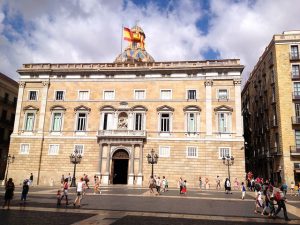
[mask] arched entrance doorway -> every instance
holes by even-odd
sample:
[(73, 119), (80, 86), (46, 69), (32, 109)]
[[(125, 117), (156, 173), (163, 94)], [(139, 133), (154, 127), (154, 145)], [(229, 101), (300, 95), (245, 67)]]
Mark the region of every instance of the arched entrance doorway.
[(121, 149), (123, 150), (118, 150), (113, 154), (112, 161), (112, 183), (115, 184), (127, 184), (128, 178), (128, 166), (129, 156), (126, 150)]

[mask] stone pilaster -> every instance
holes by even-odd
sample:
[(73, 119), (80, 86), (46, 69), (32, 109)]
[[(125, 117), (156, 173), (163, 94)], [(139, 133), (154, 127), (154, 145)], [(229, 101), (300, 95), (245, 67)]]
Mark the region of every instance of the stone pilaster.
[(130, 158), (129, 167), (128, 182), (129, 185), (133, 185), (134, 183), (134, 165), (135, 149), (135, 145), (132, 145), (132, 148), (130, 156), (131, 156)]
[(44, 129), (45, 114), (46, 110), (47, 101), (48, 95), (49, 83), (50, 85), (49, 81), (43, 81), (42, 83), (43, 85), (41, 97), (40, 115), (39, 116), (38, 134), (42, 134)]
[(102, 177), (102, 183), (105, 184), (109, 184), (110, 167), (110, 160), (111, 146), (112, 145), (108, 144), (107, 149), (107, 154), (106, 161), (107, 159), (106, 166), (105, 172)]
[(13, 133), (16, 134), (18, 134), (20, 122), (20, 116), (22, 105), (24, 90), (26, 84), (24, 84), (26, 83), (21, 81), (20, 83), (19, 81), (19, 87), (17, 103), (16, 110), (15, 118), (14, 127)]
[(138, 185), (142, 186), (143, 170), (142, 172), (143, 164), (143, 145), (141, 145), (143, 144), (139, 145), (139, 162), (138, 173), (136, 181), (136, 185)]
[(233, 83), (235, 87), (235, 102), (236, 124), (236, 136), (242, 136), (243, 134), (242, 114), (241, 111), (241, 80), (239, 79), (237, 79), (233, 81)]
[(204, 84), (205, 85), (206, 101), (206, 105), (205, 103), (206, 109), (206, 135), (212, 135), (212, 89), (213, 81), (211, 80), (206, 80)]

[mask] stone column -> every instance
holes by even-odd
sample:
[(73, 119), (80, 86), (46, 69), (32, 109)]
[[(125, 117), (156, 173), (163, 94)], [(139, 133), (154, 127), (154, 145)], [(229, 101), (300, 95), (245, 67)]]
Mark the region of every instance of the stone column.
[(100, 143), (99, 146), (99, 164), (98, 162), (99, 167), (98, 171), (99, 171), (97, 175), (100, 176), (102, 175), (102, 161), (103, 147), (102, 143)]
[(128, 185), (133, 185), (134, 183), (134, 166), (135, 150), (135, 146), (133, 143), (132, 148), (131, 155), (129, 165), (128, 183)]
[(111, 146), (109, 143), (107, 146), (107, 159), (105, 172), (102, 177), (102, 183), (105, 184), (109, 184), (110, 168), (110, 158)]
[(206, 80), (204, 83), (205, 87), (206, 97), (206, 131), (206, 135), (212, 135), (212, 89), (213, 81), (211, 80)]
[(49, 85), (49, 81), (44, 81), (42, 82), (43, 86), (41, 97), (41, 103), (40, 112), (39, 121), (38, 130), (38, 134), (43, 134), (44, 126), (45, 117), (47, 101)]
[(137, 185), (142, 186), (143, 170), (143, 146), (141, 143), (139, 146), (139, 162), (138, 173), (137, 177), (136, 182)]
[(19, 82), (19, 87), (17, 103), (16, 110), (14, 126), (13, 134), (16, 135), (18, 134), (20, 121), (20, 115), (22, 106), (24, 90), (25, 86), (25, 82), (21, 82), (23, 81)]
[(241, 111), (241, 80), (239, 79), (235, 80), (234, 79), (233, 83), (235, 87), (235, 104), (236, 122), (236, 136), (242, 136), (243, 134), (242, 114)]

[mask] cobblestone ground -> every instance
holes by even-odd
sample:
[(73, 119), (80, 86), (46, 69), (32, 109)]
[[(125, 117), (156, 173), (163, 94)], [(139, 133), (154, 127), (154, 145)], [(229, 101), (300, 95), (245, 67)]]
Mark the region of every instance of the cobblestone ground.
[[(0, 209), (0, 225), (24, 225), (55, 224), (94, 225), (99, 224), (106, 225), (111, 224), (118, 225), (159, 224), (181, 225), (206, 224), (222, 225), (231, 224), (240, 224), (244, 225), (249, 224), (263, 224), (261, 223), (278, 224), (285, 223), (282, 211), (276, 220), (270, 219), (266, 216), (262, 216), (254, 213), (254, 193), (247, 193), (245, 200), (241, 200), (241, 195), (238, 191), (227, 195), (221, 191), (208, 191), (190, 190), (186, 196), (179, 195), (178, 190), (173, 189), (158, 196), (150, 195), (147, 189), (141, 188), (135, 188), (124, 186), (110, 186), (101, 188), (101, 195), (93, 195), (92, 190), (88, 190), (82, 201), (82, 206), (79, 208), (74, 208), (72, 204), (65, 206), (64, 200), (60, 208), (56, 208), (56, 194), (57, 188), (39, 187), (31, 187), (29, 192), (28, 201), (25, 207), (21, 206), (19, 201), (21, 193), (21, 188), (16, 188), (15, 195), (11, 205), (11, 210), (6, 210)], [(287, 204), (290, 218), (292, 219), (291, 224), (300, 224), (300, 197), (289, 196)], [(75, 190), (71, 189), (69, 192), (70, 204), (76, 198)], [(0, 204), (3, 204), (4, 188), (0, 187)]]

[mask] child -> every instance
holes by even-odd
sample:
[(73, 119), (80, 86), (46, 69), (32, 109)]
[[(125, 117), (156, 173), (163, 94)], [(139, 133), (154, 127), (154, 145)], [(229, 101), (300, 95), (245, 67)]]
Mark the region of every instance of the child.
[(29, 185), (28, 182), (29, 184), (28, 180), (24, 180), (23, 185), (23, 187), (21, 197), (21, 204), (24, 204), (25, 205), (26, 200), (29, 189)]
[(256, 207), (254, 212), (257, 213), (258, 213), (257, 209), (259, 208), (263, 208), (263, 203), (261, 191), (262, 190), (258, 189), (256, 199), (256, 204), (255, 202)]
[(61, 201), (62, 195), (61, 194), (61, 190), (58, 190), (57, 193), (57, 207), (61, 205)]
[(242, 200), (244, 200), (246, 192), (246, 188), (244, 184), (244, 182), (241, 183), (242, 187), (241, 189), (242, 193)]
[(187, 190), (186, 184), (187, 182), (185, 179), (182, 186), (182, 192), (181, 190), (182, 194), (186, 194)]

